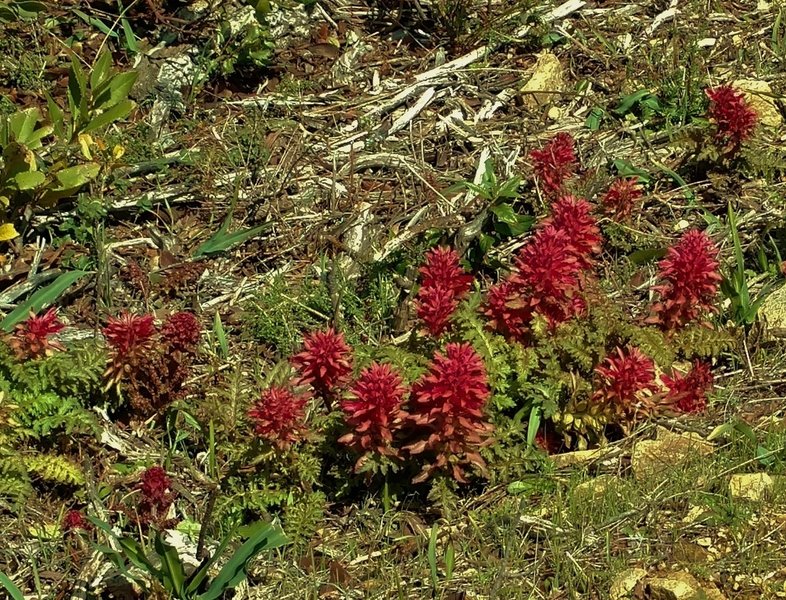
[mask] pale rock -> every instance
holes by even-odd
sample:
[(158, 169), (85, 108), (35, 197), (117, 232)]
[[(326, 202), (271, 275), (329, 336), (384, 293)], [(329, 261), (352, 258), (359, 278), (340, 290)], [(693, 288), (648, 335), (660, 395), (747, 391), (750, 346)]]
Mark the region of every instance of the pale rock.
[(713, 444), (705, 440), (699, 435), (695, 433), (683, 433), (677, 434), (659, 426), (656, 440), (643, 440), (635, 444), (631, 457), (631, 464), (634, 476), (638, 480), (646, 479), (650, 477), (665, 474), (677, 466), (685, 464), (697, 456), (704, 456), (713, 452), (715, 448)]
[(563, 116), (563, 111), (559, 107), (553, 106), (549, 109), (547, 117), (548, 116), (551, 120), (555, 121), (559, 121)]
[(642, 568), (632, 568), (623, 572), (616, 576), (611, 585), (609, 593), (611, 600), (621, 600), (630, 596), (638, 583), (647, 575), (647, 571)]
[(786, 285), (782, 285), (766, 297), (759, 309), (759, 317), (763, 322), (766, 329), (766, 337), (771, 338), (786, 338)]
[(690, 574), (682, 572), (677, 572), (664, 577), (653, 578), (648, 581), (649, 600), (694, 600), (699, 596), (699, 592), (703, 591), (699, 583)]
[(553, 455), (550, 457), (555, 467), (560, 468), (584, 464), (602, 459), (608, 452), (608, 449), (602, 449), (583, 450)]
[(619, 486), (622, 481), (619, 477), (608, 474), (603, 474), (582, 483), (576, 486), (573, 491), (573, 496), (577, 501), (584, 502), (591, 502), (598, 501), (609, 491), (619, 490)]
[(523, 96), (523, 102), (529, 109), (534, 109), (559, 99), (559, 92), (564, 91), (565, 81), (564, 70), (558, 58), (552, 52), (544, 51), (538, 56), (530, 78), (520, 91)]
[(758, 114), (760, 123), (770, 127), (779, 127), (783, 122), (783, 118), (778, 108), (775, 103), (772, 90), (768, 82), (757, 80), (751, 80), (741, 79), (733, 82), (732, 86), (743, 92), (746, 98), (751, 104)]
[(730, 493), (733, 498), (754, 501), (762, 501), (772, 490), (775, 482), (771, 476), (766, 473), (754, 473), (750, 474), (736, 474), (731, 476), (729, 484)]

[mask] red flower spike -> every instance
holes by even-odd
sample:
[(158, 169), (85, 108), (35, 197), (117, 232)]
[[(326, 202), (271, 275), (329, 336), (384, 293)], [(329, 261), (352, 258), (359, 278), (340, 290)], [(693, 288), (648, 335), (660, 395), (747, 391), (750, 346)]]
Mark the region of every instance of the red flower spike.
[(560, 197), (552, 206), (552, 213), (550, 217), (542, 222), (542, 227), (550, 224), (567, 235), (576, 257), (582, 269), (588, 269), (592, 264), (592, 256), (601, 252), (601, 239), (600, 230), (591, 214), (592, 207), (586, 200), (569, 195)]
[(715, 311), (714, 301), (722, 278), (718, 271), (718, 249), (705, 233), (694, 229), (684, 234), (678, 242), (668, 250), (665, 258), (659, 262), (659, 277), (666, 282), (653, 288), (660, 294), (660, 301), (653, 306), (653, 314), (647, 321), (659, 324), (664, 330), (675, 330), (694, 320), (703, 313)]
[(490, 396), (485, 368), (481, 359), (470, 344), (451, 343), (446, 346), (444, 354), (436, 353), (429, 367), (429, 372), (413, 385), (410, 419), (414, 425), (424, 429), (421, 439), (410, 444), (405, 448), (412, 456), (426, 452), (433, 453), (434, 461), (425, 465), (421, 473), (413, 482), (425, 481), (436, 469), (450, 469), (452, 475), (457, 481), (466, 482), (461, 464), (471, 463), (484, 472), (485, 463), (478, 452), (479, 448), (488, 443), (488, 437), (493, 429), (484, 416), (483, 409)]
[(122, 356), (141, 349), (148, 346), (156, 331), (152, 315), (139, 316), (124, 312), (117, 318), (109, 318), (108, 323), (103, 332), (108, 343), (117, 355)]
[(51, 355), (53, 350), (63, 350), (63, 346), (57, 341), (49, 338), (64, 329), (64, 324), (59, 320), (56, 309), (51, 308), (38, 317), (31, 311), (29, 317), (23, 322), (17, 325), (9, 342), (10, 346), (20, 360), (38, 359)]
[(334, 388), (345, 383), (352, 370), (351, 359), (351, 348), (346, 342), (343, 335), (330, 328), (325, 331), (315, 331), (304, 337), (303, 351), (292, 357), (291, 361), (301, 374), (298, 383), (311, 384), (320, 395), (324, 396), (332, 392)]
[(630, 178), (621, 178), (614, 181), (602, 199), (602, 204), (606, 212), (619, 221), (625, 221), (631, 218), (634, 208), (638, 208), (638, 201), (642, 196), (642, 190), (636, 179)]
[(198, 320), (194, 314), (189, 312), (179, 312), (171, 315), (165, 323), (161, 331), (162, 336), (167, 343), (175, 350), (190, 353), (195, 351), (200, 339), (201, 333), (201, 326)]
[(647, 394), (656, 390), (654, 363), (636, 347), (625, 350), (617, 347), (617, 356), (608, 356), (602, 365), (596, 367), (595, 371), (601, 380), (600, 390), (604, 398), (625, 408), (629, 407), (641, 398), (642, 394)]
[(305, 429), (305, 406), (308, 400), (307, 395), (296, 395), (288, 389), (278, 386), (273, 386), (263, 392), (259, 401), (254, 404), (248, 412), (248, 417), (252, 421), (256, 434), (280, 450), (285, 450), (301, 439)]
[(758, 121), (758, 116), (756, 111), (741, 92), (728, 85), (722, 85), (717, 87), (706, 89), (705, 92), (710, 100), (708, 116), (716, 125), (716, 139), (728, 148), (731, 153), (737, 151), (742, 143), (751, 137)]
[(560, 132), (542, 148), (531, 151), (529, 156), (533, 163), (534, 170), (545, 192), (550, 195), (554, 195), (562, 189), (566, 179), (574, 173), (577, 167), (577, 159), (575, 153), (575, 141), (569, 133)]
[(400, 374), (387, 364), (375, 363), (361, 372), (359, 377), (350, 390), (352, 398), (342, 402), (341, 407), (345, 414), (347, 423), (355, 430), (340, 438), (338, 442), (354, 446), (366, 452), (374, 451), (384, 455), (396, 455), (395, 451), (391, 449), (393, 438), (392, 430), (400, 412), (402, 402), (407, 389)]
[(154, 466), (145, 470), (142, 474), (136, 488), (141, 493), (136, 509), (136, 519), (143, 525), (155, 524), (162, 526), (168, 523), (166, 517), (176, 495), (172, 489), (172, 483), (164, 469), (158, 466)]
[(521, 292), (520, 288), (510, 281), (505, 281), (489, 288), (483, 313), (489, 318), (489, 327), (510, 339), (514, 339), (523, 342), (529, 332), (529, 324), (532, 318), (532, 309), (530, 305), (521, 301), (520, 296)]
[(709, 365), (697, 360), (690, 371), (685, 375), (675, 374), (671, 376), (664, 375), (660, 378), (668, 389), (666, 400), (679, 411), (685, 413), (700, 413), (707, 407), (707, 393), (713, 386), (713, 377)]
[(426, 328), (432, 336), (438, 337), (446, 331), (450, 323), (450, 319), (458, 307), (460, 301), (468, 294), (473, 278), (460, 266), (458, 254), (453, 250), (446, 247), (440, 247), (429, 251), (426, 255), (425, 263), (420, 269), (421, 278), (417, 298), (415, 303), (419, 319), (424, 321)]
[(79, 530), (88, 531), (92, 529), (92, 525), (79, 510), (71, 509), (65, 515), (63, 519), (62, 526), (63, 531), (67, 533), (72, 531)]
[(469, 292), (473, 278), (460, 265), (460, 258), (456, 251), (447, 247), (438, 247), (427, 252), (424, 265), (419, 269), (421, 277), (420, 283), (422, 287), (436, 287), (443, 286), (450, 289), (459, 300)]

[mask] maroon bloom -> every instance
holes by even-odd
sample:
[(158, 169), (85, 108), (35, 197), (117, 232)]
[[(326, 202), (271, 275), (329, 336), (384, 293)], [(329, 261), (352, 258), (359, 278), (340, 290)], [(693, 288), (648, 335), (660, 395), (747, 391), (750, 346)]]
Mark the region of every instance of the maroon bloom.
[(57, 341), (49, 338), (62, 330), (65, 326), (58, 318), (56, 309), (51, 308), (38, 317), (31, 311), (29, 317), (23, 322), (16, 325), (9, 344), (19, 359), (24, 360), (38, 359), (52, 354), (53, 349), (62, 350), (63, 346)]
[(532, 150), (529, 156), (533, 163), (534, 171), (547, 195), (554, 195), (562, 189), (566, 179), (574, 173), (577, 167), (577, 159), (575, 153), (575, 142), (570, 134), (561, 131), (541, 149)]
[(660, 301), (653, 306), (653, 314), (647, 321), (660, 325), (664, 330), (674, 330), (683, 326), (703, 313), (715, 311), (714, 301), (722, 278), (718, 271), (719, 264), (718, 257), (719, 251), (706, 234), (697, 230), (691, 230), (684, 234), (677, 244), (669, 248), (666, 257), (659, 262), (659, 277), (666, 282), (653, 288), (660, 294)]
[(175, 498), (171, 480), (161, 466), (154, 466), (145, 470), (142, 474), (136, 488), (141, 493), (137, 507), (137, 516), (140, 523), (145, 524), (164, 524), (169, 510)]
[(74, 509), (70, 509), (64, 516), (62, 524), (62, 528), (64, 532), (69, 532), (79, 530), (88, 531), (92, 529), (92, 525), (85, 517), (81, 511)]
[(345, 414), (346, 422), (355, 430), (339, 438), (339, 442), (353, 446), (365, 452), (373, 451), (383, 455), (396, 455), (392, 447), (394, 425), (399, 416), (402, 402), (407, 389), (400, 374), (387, 364), (374, 363), (361, 372), (359, 377), (350, 390), (351, 398), (343, 401), (341, 407)]
[(608, 356), (602, 365), (596, 366), (595, 371), (600, 377), (602, 390), (607, 398), (622, 404), (634, 403), (642, 392), (651, 392), (656, 390), (654, 365), (653, 361), (636, 347), (625, 350), (617, 347), (617, 356)]
[(676, 373), (671, 376), (664, 375), (660, 378), (668, 389), (666, 400), (680, 412), (687, 413), (700, 413), (707, 407), (707, 393), (713, 386), (713, 377), (709, 365), (697, 360), (690, 371), (685, 375)]
[(641, 187), (636, 179), (630, 178), (621, 178), (614, 181), (602, 199), (602, 204), (606, 212), (618, 221), (625, 221), (631, 218), (634, 208), (638, 208), (638, 202), (642, 195)]
[(164, 324), (161, 333), (165, 341), (175, 350), (190, 353), (195, 351), (200, 339), (201, 333), (201, 327), (199, 321), (193, 313), (189, 312), (178, 312), (171, 315)]
[(465, 271), (459, 264), (459, 255), (453, 250), (446, 247), (434, 248), (426, 254), (425, 263), (420, 269), (421, 278), (416, 303), (418, 316), (424, 323), (431, 336), (438, 337), (446, 331), (450, 324), (450, 320), (462, 299), (468, 294), (473, 277)]
[(592, 207), (586, 200), (569, 195), (560, 197), (551, 207), (552, 215), (542, 222), (542, 226), (553, 225), (556, 229), (566, 233), (574, 253), (582, 269), (588, 269), (592, 264), (593, 255), (600, 253), (601, 249), (601, 235), (595, 219), (591, 214)]
[(491, 287), (488, 291), (486, 302), (483, 312), (487, 317), (489, 327), (510, 339), (524, 341), (528, 333), (533, 311), (531, 305), (521, 297), (521, 288), (510, 281), (503, 281)]
[(151, 339), (156, 333), (152, 315), (145, 315), (139, 316), (124, 312), (117, 318), (109, 318), (108, 323), (103, 332), (108, 343), (116, 354), (122, 356), (148, 346)]
[(316, 391), (325, 398), (332, 392), (334, 388), (345, 383), (352, 370), (351, 359), (351, 348), (346, 342), (343, 335), (330, 328), (325, 331), (315, 331), (305, 336), (302, 351), (298, 354), (292, 357), (291, 361), (300, 373), (298, 383), (311, 384)]
[(433, 454), (434, 460), (425, 464), (421, 473), (413, 482), (425, 481), (435, 470), (449, 468), (453, 477), (460, 482), (466, 482), (461, 464), (470, 463), (483, 471), (485, 463), (478, 452), (479, 448), (486, 444), (493, 427), (487, 422), (483, 410), (491, 394), (488, 385), (486, 371), (481, 359), (469, 343), (446, 345), (445, 354), (436, 353), (426, 374), (413, 385), (411, 402), (410, 419), (415, 426), (420, 428), (422, 433), (419, 440), (411, 443), (405, 449), (412, 455), (418, 455), (425, 452)]
[(706, 89), (705, 92), (710, 100), (708, 116), (716, 125), (716, 139), (723, 144), (732, 152), (738, 150), (742, 143), (751, 137), (758, 121), (758, 116), (756, 111), (741, 92), (728, 85), (722, 85), (717, 87)]
[(305, 406), (308, 400), (307, 395), (296, 395), (288, 389), (280, 386), (272, 386), (262, 393), (260, 400), (255, 403), (248, 412), (248, 417), (252, 421), (256, 434), (280, 450), (285, 450), (301, 439), (305, 430)]

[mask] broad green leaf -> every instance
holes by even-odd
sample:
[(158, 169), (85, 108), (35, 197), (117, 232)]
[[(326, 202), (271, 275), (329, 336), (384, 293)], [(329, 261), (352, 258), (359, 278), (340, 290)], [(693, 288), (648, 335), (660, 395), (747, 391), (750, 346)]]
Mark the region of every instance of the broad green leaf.
[(633, 252), (628, 257), (631, 263), (638, 265), (646, 264), (654, 260), (662, 258), (666, 253), (668, 248), (651, 248), (649, 249), (644, 249)]
[(14, 181), (19, 190), (31, 190), (43, 184), (46, 179), (45, 175), (39, 171), (20, 172), (14, 177)]
[(25, 598), (21, 591), (13, 582), (9, 577), (4, 574), (5, 573), (0, 572), (0, 584), (10, 595), (11, 600), (25, 600)]
[(109, 75), (111, 64), (111, 57), (109, 52), (105, 49), (104, 49), (95, 61), (92, 67), (89, 80), (91, 89), (96, 90), (104, 81)]
[(152, 564), (145, 554), (143, 549), (135, 539), (125, 536), (118, 539), (119, 544), (123, 548), (125, 557), (137, 568), (147, 572), (147, 573), (160, 580), (162, 579), (162, 572)]
[(91, 132), (104, 127), (116, 121), (126, 117), (136, 106), (134, 102), (130, 100), (124, 100), (108, 109), (104, 112), (93, 118), (83, 129), (84, 132)]
[(533, 446), (537, 432), (540, 426), (541, 418), (541, 410), (539, 406), (533, 406), (530, 412), (528, 425), (527, 428), (527, 446), (531, 448)]
[(488, 208), (494, 214), (499, 221), (509, 224), (516, 224), (518, 221), (518, 216), (511, 205), (507, 203), (501, 203)]
[(66, 129), (63, 111), (47, 91), (45, 93), (47, 101), (49, 119), (52, 123), (54, 131), (58, 137), (64, 138), (66, 137), (70, 137), (70, 133), (66, 131)]
[(220, 543), (218, 548), (214, 552), (212, 556), (205, 558), (190, 576), (186, 582), (186, 592), (191, 595), (198, 590), (207, 577), (211, 568), (216, 561), (220, 559), (224, 552), (235, 536), (237, 529), (233, 528)]
[(228, 356), (228, 343), (225, 331), (218, 311), (215, 312), (214, 319), (214, 327), (213, 327), (216, 338), (219, 345), (220, 353), (221, 358), (226, 359)]
[(620, 159), (616, 159), (612, 162), (614, 167), (620, 177), (638, 177), (642, 183), (649, 183), (650, 179), (650, 175), (647, 171), (635, 167), (625, 160)]
[(642, 89), (635, 92), (622, 98), (618, 106), (611, 111), (616, 114), (622, 116), (629, 112), (641, 101), (646, 97), (650, 95), (650, 90)]
[(83, 122), (87, 115), (87, 84), (85, 74), (76, 56), (72, 54), (71, 61), (71, 67), (69, 71), (69, 77), (67, 93), (71, 110), (71, 116), (73, 120)]
[(138, 76), (136, 70), (115, 74), (112, 78), (102, 84), (98, 89), (94, 91), (94, 108), (104, 110), (108, 109), (122, 101), (127, 100), (128, 95), (134, 84)]
[(178, 555), (176, 548), (165, 543), (159, 534), (155, 536), (154, 545), (161, 562), (161, 572), (163, 576), (163, 582), (169, 591), (178, 598), (183, 598), (183, 587), (185, 580), (185, 573), (183, 565)]
[(9, 332), (13, 329), (15, 325), (27, 318), (31, 310), (36, 313), (55, 302), (72, 284), (90, 273), (86, 271), (70, 271), (62, 274), (49, 285), (35, 292), (24, 302), (20, 304), (10, 313), (5, 318), (0, 324), (0, 329)]
[(10, 130), (13, 135), (13, 139), (21, 144), (28, 145), (28, 139), (34, 132), (37, 124), (41, 117), (39, 109), (35, 107), (19, 111), (11, 115), (8, 119)]
[(63, 169), (57, 172), (55, 176), (60, 184), (59, 189), (66, 190), (77, 189), (94, 179), (98, 174), (100, 170), (100, 165), (96, 163), (86, 163), (74, 166)]
[(218, 600), (227, 590), (232, 589), (247, 576), (247, 568), (251, 559), (261, 552), (285, 545), (288, 541), (278, 525), (263, 523), (259, 523), (254, 534), (238, 549), (221, 570), (205, 593), (199, 596), (199, 600)]
[(265, 223), (259, 226), (249, 229), (228, 234), (226, 231), (228, 221), (217, 233), (206, 242), (199, 246), (194, 254), (194, 258), (205, 256), (210, 256), (227, 250), (237, 244), (242, 243), (258, 235), (270, 227), (271, 223)]
[(597, 131), (600, 127), (603, 117), (605, 113), (603, 109), (599, 107), (594, 107), (589, 114), (585, 122), (585, 126), (592, 131)]
[(127, 49), (134, 54), (139, 53), (139, 46), (137, 42), (136, 37), (128, 19), (122, 17), (121, 24), (123, 29), (125, 44)]

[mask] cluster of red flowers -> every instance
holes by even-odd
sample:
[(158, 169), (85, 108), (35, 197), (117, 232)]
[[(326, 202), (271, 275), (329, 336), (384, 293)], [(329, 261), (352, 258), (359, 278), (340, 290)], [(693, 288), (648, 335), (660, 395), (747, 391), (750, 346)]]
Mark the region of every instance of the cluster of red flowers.
[(426, 254), (425, 263), (420, 269), (421, 280), (416, 302), (418, 316), (424, 323), (431, 336), (439, 337), (446, 331), (449, 326), (451, 318), (458, 306), (460, 301), (468, 294), (472, 281), (472, 276), (461, 268), (458, 255), (454, 250), (444, 247), (433, 249)]
[(351, 349), (345, 340), (343, 335), (330, 328), (325, 331), (315, 331), (308, 335), (304, 339), (302, 352), (292, 357), (291, 361), (300, 374), (296, 384), (310, 384), (319, 395), (326, 399), (336, 387), (345, 384), (352, 370)]
[(606, 212), (618, 221), (626, 221), (630, 219), (634, 209), (638, 206), (638, 202), (642, 195), (642, 190), (636, 179), (630, 178), (621, 178), (615, 180), (601, 200), (601, 202)]
[(153, 414), (182, 396), (185, 392), (185, 385), (201, 334), (200, 324), (194, 314), (186, 312), (173, 313), (164, 323), (160, 330), (156, 327), (152, 315), (135, 315), (123, 312), (118, 318), (110, 318), (103, 332), (110, 349), (109, 363), (105, 373), (107, 389), (122, 384), (127, 385), (129, 401), (137, 416), (145, 417)]
[(690, 371), (685, 375), (675, 374), (671, 376), (664, 375), (660, 378), (668, 389), (666, 400), (673, 408), (682, 413), (697, 413), (703, 411), (707, 405), (707, 392), (712, 388), (713, 378), (709, 365), (699, 361), (695, 361)]
[(162, 467), (156, 466), (144, 470), (136, 487), (139, 492), (139, 498), (136, 508), (136, 520), (141, 524), (147, 525), (154, 524), (162, 527), (168, 522), (167, 515), (176, 496), (172, 488), (172, 482)]
[(291, 390), (281, 386), (272, 386), (263, 392), (260, 399), (254, 404), (248, 412), (248, 417), (252, 422), (256, 434), (280, 450), (285, 450), (301, 439), (305, 431), (305, 407), (309, 398), (306, 394), (295, 395)]
[(515, 261), (515, 270), (508, 279), (490, 290), (484, 311), (492, 327), (504, 335), (526, 343), (532, 317), (537, 313), (545, 318), (552, 327), (582, 313), (586, 308), (583, 296), (587, 281), (587, 274), (594, 264), (594, 256), (600, 252), (601, 237), (588, 201), (571, 196), (563, 196), (554, 203), (551, 216), (542, 222), (534, 235), (520, 251)]
[(717, 87), (704, 90), (710, 101), (709, 116), (716, 126), (716, 139), (730, 152), (736, 152), (744, 141), (750, 138), (756, 127), (758, 120), (758, 114), (741, 92), (728, 85), (722, 85)]
[(647, 321), (657, 324), (663, 329), (668, 331), (677, 329), (694, 320), (703, 314), (715, 310), (714, 302), (722, 278), (718, 270), (719, 266), (718, 257), (719, 251), (706, 234), (697, 230), (691, 230), (684, 234), (678, 242), (668, 250), (665, 258), (659, 262), (659, 278), (665, 282), (653, 288), (659, 293), (660, 299), (653, 307), (651, 316)]
[(50, 308), (38, 317), (32, 310), (28, 319), (16, 326), (9, 342), (11, 348), (19, 360), (31, 360), (38, 359), (51, 355), (53, 350), (62, 350), (63, 346), (58, 341), (51, 338), (65, 327), (58, 317), (56, 309)]
[(64, 533), (73, 532), (78, 530), (89, 531), (92, 529), (92, 525), (83, 514), (81, 511), (74, 509), (70, 509), (65, 515), (62, 522), (62, 529)]
[(405, 447), (411, 456), (426, 452), (433, 455), (433, 461), (426, 462), (421, 473), (413, 481), (424, 481), (436, 470), (449, 469), (455, 479), (460, 482), (466, 482), (462, 465), (468, 462), (484, 472), (485, 463), (477, 450), (489, 442), (493, 428), (484, 415), (483, 410), (490, 396), (485, 368), (481, 359), (470, 344), (451, 343), (446, 346), (444, 354), (436, 353), (430, 364), (428, 373), (413, 385), (409, 419), (415, 426), (424, 430), (417, 440)]
[(567, 179), (575, 173), (578, 165), (575, 150), (575, 142), (570, 134), (561, 131), (541, 149), (532, 150), (529, 155), (536, 175), (546, 194), (551, 196), (558, 195), (562, 190)]
[(603, 363), (595, 368), (595, 372), (599, 379), (593, 400), (598, 403), (610, 404), (627, 422), (633, 422), (651, 414), (654, 402), (654, 395), (658, 389), (656, 382), (654, 362), (636, 347), (623, 349), (618, 347), (616, 356), (608, 356)]

